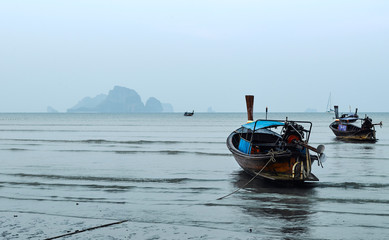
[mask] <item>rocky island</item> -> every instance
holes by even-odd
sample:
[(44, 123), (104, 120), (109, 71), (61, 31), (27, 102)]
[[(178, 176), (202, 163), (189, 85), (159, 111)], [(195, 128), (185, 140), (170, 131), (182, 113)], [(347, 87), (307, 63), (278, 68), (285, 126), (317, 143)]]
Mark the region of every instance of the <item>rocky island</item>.
[(135, 90), (119, 86), (115, 86), (112, 90), (109, 91), (108, 95), (104, 94), (100, 94), (93, 98), (87, 97), (78, 102), (75, 106), (67, 110), (67, 112), (74, 113), (152, 113), (169, 112), (173, 112), (173, 107), (169, 104), (165, 103), (161, 103), (157, 98), (151, 97), (147, 100), (145, 105), (141, 100), (141, 98)]

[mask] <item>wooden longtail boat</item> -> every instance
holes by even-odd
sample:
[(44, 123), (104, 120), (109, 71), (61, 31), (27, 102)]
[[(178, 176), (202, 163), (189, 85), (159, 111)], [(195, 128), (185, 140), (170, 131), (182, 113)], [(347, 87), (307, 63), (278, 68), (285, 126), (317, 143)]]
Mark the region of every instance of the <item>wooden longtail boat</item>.
[[(296, 182), (315, 181), (319, 180), (311, 171), (313, 161), (317, 160), (320, 165), (324, 158), (324, 146), (319, 144), (318, 149), (308, 145), (309, 138), (311, 133), (312, 123), (307, 121), (271, 120), (263, 119), (252, 121), (252, 104), (250, 105), (251, 100), (246, 97), (248, 112), (249, 122), (231, 133), (227, 139), (226, 144), (237, 162), (242, 168), (246, 172), (253, 176), (259, 176), (268, 179), (278, 181)], [(310, 150), (318, 154), (310, 154)]]
[(191, 112), (186, 112), (185, 111), (184, 116), (193, 116), (194, 114), (194, 110)]
[[(337, 139), (348, 141), (356, 141), (373, 142), (377, 142), (376, 134), (375, 125), (379, 125), (382, 126), (382, 122), (374, 124), (372, 123), (372, 119), (365, 115), (365, 118), (360, 118), (357, 114), (357, 109), (354, 115), (348, 114), (342, 114), (339, 118), (338, 106), (334, 106), (335, 110), (335, 121), (330, 124), (329, 127), (333, 132), (336, 135)], [(354, 124), (357, 120), (361, 120), (361, 124), (362, 125), (358, 126)]]

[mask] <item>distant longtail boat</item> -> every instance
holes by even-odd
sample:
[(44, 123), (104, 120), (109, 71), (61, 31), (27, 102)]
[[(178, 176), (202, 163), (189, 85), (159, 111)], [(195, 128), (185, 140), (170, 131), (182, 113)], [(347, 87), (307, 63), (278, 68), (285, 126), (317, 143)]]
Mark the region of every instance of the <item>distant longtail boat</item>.
[[(359, 118), (357, 113), (358, 109), (355, 110), (355, 113), (343, 114), (339, 116), (338, 106), (334, 106), (335, 112), (335, 121), (330, 124), (329, 127), (333, 132), (336, 136), (337, 139), (348, 141), (356, 141), (375, 142), (377, 141), (376, 134), (375, 126), (379, 124), (382, 128), (382, 122), (373, 124), (372, 119), (365, 115), (365, 118)], [(352, 124), (359, 120), (361, 121), (361, 125), (359, 126)]]
[(193, 116), (194, 114), (194, 110), (191, 112), (186, 112), (185, 111), (184, 116)]

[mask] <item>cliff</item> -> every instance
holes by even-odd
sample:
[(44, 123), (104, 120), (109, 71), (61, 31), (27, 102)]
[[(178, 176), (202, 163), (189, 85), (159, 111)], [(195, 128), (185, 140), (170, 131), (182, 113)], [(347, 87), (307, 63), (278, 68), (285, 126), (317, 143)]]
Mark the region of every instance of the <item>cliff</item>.
[(108, 95), (101, 94), (93, 98), (87, 97), (78, 102), (75, 106), (66, 111), (70, 112), (95, 113), (140, 113), (145, 112), (152, 113), (167, 112), (172, 109), (172, 107), (166, 110), (164, 109), (163, 105), (168, 106), (171, 104), (163, 104), (157, 99), (153, 97), (149, 98), (145, 105), (141, 100), (141, 98), (138, 93), (134, 90), (119, 86), (115, 86), (112, 90), (109, 91)]
[(142, 103), (141, 98), (136, 91), (123, 87), (115, 86), (113, 90), (110, 91), (106, 99), (100, 103), (97, 107), (98, 112), (107, 113), (133, 113), (142, 112), (144, 108), (144, 104)]

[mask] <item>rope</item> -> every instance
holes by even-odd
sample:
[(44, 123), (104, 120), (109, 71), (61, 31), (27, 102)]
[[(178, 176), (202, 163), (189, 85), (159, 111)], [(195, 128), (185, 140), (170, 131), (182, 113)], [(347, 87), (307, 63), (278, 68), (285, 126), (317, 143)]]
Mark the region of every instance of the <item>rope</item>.
[(83, 232), (97, 229), (110, 226), (113, 225), (119, 224), (130, 221), (128, 220), (122, 220), (124, 221), (120, 221), (107, 224), (97, 226), (81, 230), (77, 230), (73, 232), (65, 234), (58, 236), (47, 238), (44, 240), (49, 240), (56, 239), (71, 235), (77, 234)]
[(274, 153), (272, 149), (269, 152), (271, 156), (269, 160), (256, 175), (245, 184), (241, 187), (230, 193), (224, 196), (217, 199), (217, 200), (221, 200), (237, 192), (248, 185), (251, 182), (256, 178), (271, 161), (274, 162), (276, 162), (276, 159), (274, 157)]

